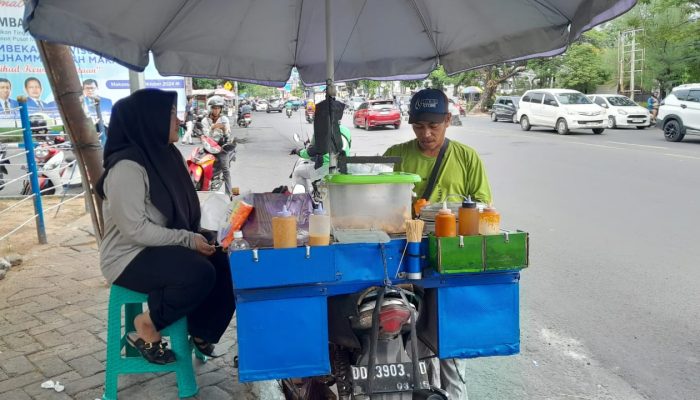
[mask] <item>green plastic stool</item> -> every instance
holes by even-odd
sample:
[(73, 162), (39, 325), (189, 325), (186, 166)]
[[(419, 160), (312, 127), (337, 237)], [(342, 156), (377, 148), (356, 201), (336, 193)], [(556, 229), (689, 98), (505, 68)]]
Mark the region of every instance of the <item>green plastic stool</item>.
[[(161, 335), (170, 337), (170, 344), (177, 360), (171, 364), (161, 365), (153, 364), (143, 359), (139, 352), (127, 343), (126, 334), (135, 330), (133, 323), (135, 316), (143, 312), (143, 303), (147, 302), (147, 295), (126, 289), (116, 285), (111, 285), (108, 312), (107, 352), (105, 379), (105, 391), (102, 400), (117, 400), (118, 378), (120, 374), (175, 372), (177, 377), (178, 392), (180, 398), (192, 397), (198, 393), (198, 387), (195, 377), (191, 355), (193, 348), (188, 338), (186, 318), (180, 319), (163, 330)], [(125, 310), (124, 316), (125, 328), (123, 335), (121, 324), (121, 311), (123, 305)], [(195, 354), (203, 363), (207, 360), (206, 356), (195, 350)], [(126, 347), (126, 357), (121, 356), (121, 350)]]

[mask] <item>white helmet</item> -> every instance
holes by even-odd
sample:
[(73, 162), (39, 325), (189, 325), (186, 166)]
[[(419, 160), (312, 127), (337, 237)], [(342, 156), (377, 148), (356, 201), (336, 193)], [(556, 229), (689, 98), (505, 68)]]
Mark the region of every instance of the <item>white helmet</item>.
[(224, 99), (218, 96), (214, 96), (209, 99), (207, 103), (210, 112), (213, 107), (220, 107), (223, 109), (225, 104)]

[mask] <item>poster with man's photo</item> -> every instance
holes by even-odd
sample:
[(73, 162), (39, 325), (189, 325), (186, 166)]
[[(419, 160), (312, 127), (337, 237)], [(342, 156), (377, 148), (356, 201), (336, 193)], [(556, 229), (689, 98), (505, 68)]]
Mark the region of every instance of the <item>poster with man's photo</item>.
[[(0, 1), (0, 126), (15, 126), (15, 121), (19, 116), (17, 96), (26, 96), (29, 114), (43, 113), (58, 123), (59, 115), (57, 105), (34, 40), (22, 27), (22, 21), (24, 10), (24, 1)], [(103, 120), (108, 123), (112, 107), (116, 101), (130, 94), (128, 69), (110, 60), (85, 50), (75, 48), (71, 48), (82, 86), (82, 100), (84, 112), (97, 121), (98, 102)], [(178, 110), (185, 111), (185, 85), (183, 77), (164, 77), (159, 75), (151, 62), (144, 73), (146, 87), (178, 91)]]

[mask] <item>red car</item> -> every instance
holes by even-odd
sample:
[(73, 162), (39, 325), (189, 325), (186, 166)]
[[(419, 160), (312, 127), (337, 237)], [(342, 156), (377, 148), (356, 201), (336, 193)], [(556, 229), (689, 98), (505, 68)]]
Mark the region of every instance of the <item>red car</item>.
[(361, 127), (369, 131), (372, 127), (383, 126), (394, 126), (395, 130), (399, 128), (401, 124), (401, 115), (400, 111), (391, 100), (373, 100), (362, 103), (354, 113), (353, 118), (353, 123), (356, 128)]

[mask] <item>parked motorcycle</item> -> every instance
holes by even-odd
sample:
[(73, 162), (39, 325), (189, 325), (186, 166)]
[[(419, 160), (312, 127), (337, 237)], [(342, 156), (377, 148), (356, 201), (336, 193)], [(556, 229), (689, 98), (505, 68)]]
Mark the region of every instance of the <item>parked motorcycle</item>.
[[(39, 189), (42, 195), (51, 195), (56, 193), (57, 188), (64, 192), (68, 188), (81, 185), (81, 176), (74, 157), (67, 157), (64, 150), (60, 149), (63, 140), (59, 139), (51, 144), (47, 142), (40, 143), (34, 150), (35, 158), (38, 168)], [(25, 180), (21, 192), (22, 195), (28, 195), (32, 193), (32, 189), (29, 180)]]
[(216, 155), (222, 152), (229, 152), (229, 162), (235, 161), (235, 152), (237, 144), (234, 138), (233, 143), (228, 143), (221, 146), (214, 139), (209, 136), (203, 135), (201, 138), (202, 146), (194, 149), (186, 161), (190, 176), (197, 191), (219, 191), (223, 185), (223, 178), (221, 170), (216, 163), (217, 159)]
[(252, 114), (250, 113), (243, 113), (239, 119), (238, 120), (238, 126), (241, 127), (246, 128), (251, 125), (252, 119)]
[(422, 306), (420, 294), (412, 287), (382, 286), (370, 288), (344, 299), (336, 298), (329, 302), (329, 307), (338, 306), (338, 312), (345, 308), (339, 304), (350, 302), (354, 308), (351, 314), (340, 318), (347, 318), (351, 329), (350, 335), (354, 335), (359, 348), (349, 348), (336, 343), (349, 343), (343, 333), (336, 332), (336, 337), (330, 336), (331, 345), (330, 352), (331, 376), (307, 378), (300, 380), (285, 379), (281, 382), (286, 398), (295, 400), (327, 398), (331, 386), (336, 385), (338, 399), (379, 400), (446, 400), (448, 395), (442, 390), (430, 385), (426, 360), (419, 360), (418, 351), (416, 325)]
[(285, 110), (285, 112), (288, 118), (291, 118), (292, 114), (293, 111), (291, 107), (286, 107)]
[(7, 157), (7, 145), (4, 143), (0, 143), (0, 190), (4, 189), (5, 183), (4, 176), (8, 174), (7, 167), (6, 169), (6, 164), (10, 164), (10, 160)]

